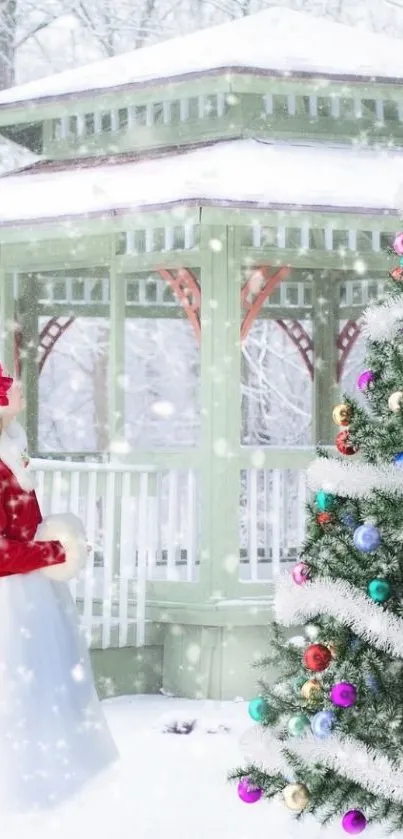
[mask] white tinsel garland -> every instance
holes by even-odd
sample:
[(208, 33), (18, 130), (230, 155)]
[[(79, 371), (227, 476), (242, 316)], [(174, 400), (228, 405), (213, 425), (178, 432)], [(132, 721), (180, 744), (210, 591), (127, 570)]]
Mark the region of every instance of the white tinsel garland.
[(403, 494), (403, 469), (396, 466), (387, 464), (379, 466), (357, 461), (351, 462), (340, 461), (334, 458), (318, 458), (307, 468), (307, 479), (308, 487), (314, 492), (321, 490), (343, 497), (356, 498), (362, 498), (367, 496), (374, 490)]
[(385, 341), (392, 341), (396, 336), (399, 330), (403, 325), (403, 303), (390, 298), (380, 305), (370, 304), (364, 312), (362, 331), (367, 340), (382, 342)]
[(321, 615), (330, 616), (351, 628), (354, 633), (378, 649), (383, 650), (395, 657), (403, 658), (403, 620), (386, 611), (369, 599), (365, 593), (357, 589), (346, 581), (327, 578), (320, 578), (299, 586), (295, 584), (288, 574), (277, 580), (274, 602), (275, 615), (278, 622), (286, 626), (298, 624)]
[(403, 803), (403, 763), (395, 765), (385, 756), (368, 747), (351, 737), (346, 736), (340, 737), (335, 734), (324, 740), (316, 739), (312, 733), (281, 743), (272, 731), (261, 726), (256, 726), (247, 731), (241, 741), (241, 749), (248, 763), (254, 763), (264, 770), (272, 773), (279, 772), (287, 778), (292, 771), (283, 752), (284, 747), (300, 758), (310, 767), (319, 764), (335, 771), (345, 778), (359, 784), (376, 795), (381, 795), (391, 800)]

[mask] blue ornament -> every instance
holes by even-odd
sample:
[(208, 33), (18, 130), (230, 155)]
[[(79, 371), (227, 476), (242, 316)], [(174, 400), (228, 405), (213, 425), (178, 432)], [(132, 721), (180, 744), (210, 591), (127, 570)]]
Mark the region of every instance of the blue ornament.
[(375, 551), (379, 548), (381, 541), (381, 536), (379, 531), (373, 524), (363, 524), (354, 531), (353, 539), (355, 547), (363, 553), (371, 553)]
[(335, 496), (330, 493), (326, 493), (324, 490), (320, 490), (316, 495), (315, 500), (317, 506), (320, 511), (325, 512), (332, 510), (334, 506), (336, 501)]
[(367, 686), (375, 695), (379, 694), (380, 690), (380, 686), (379, 682), (374, 676), (370, 675), (365, 680), (365, 682)]
[(333, 711), (328, 710), (326, 711), (322, 711), (315, 714), (311, 721), (311, 726), (313, 734), (320, 739), (325, 739), (329, 737), (336, 722), (336, 716)]
[(342, 516), (341, 522), (350, 530), (355, 530), (357, 527), (357, 523), (353, 515), (349, 513), (347, 513)]
[(248, 707), (248, 712), (251, 718), (256, 722), (262, 722), (266, 714), (268, 709), (268, 703), (264, 698), (258, 697), (251, 700)]
[(394, 456), (393, 461), (393, 462), (397, 467), (402, 468), (403, 466), (403, 452), (401, 452)]
[(368, 583), (368, 593), (371, 599), (376, 602), (381, 603), (386, 602), (390, 598), (392, 591), (391, 585), (388, 581), (383, 579), (375, 578)]

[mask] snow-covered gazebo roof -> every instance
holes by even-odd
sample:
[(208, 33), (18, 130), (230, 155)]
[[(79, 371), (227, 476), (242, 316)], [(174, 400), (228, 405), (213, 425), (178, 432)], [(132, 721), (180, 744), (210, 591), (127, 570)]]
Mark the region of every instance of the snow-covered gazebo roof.
[(403, 166), (403, 152), (391, 151), (381, 155), (377, 151), (295, 144), (268, 143), (254, 140), (235, 140), (202, 146), (186, 152), (159, 155), (146, 159), (113, 161), (95, 165), (93, 160), (76, 167), (68, 163), (61, 172), (61, 164), (41, 163), (27, 171), (0, 178), (0, 225), (66, 220), (81, 217), (96, 217), (144, 211), (167, 209), (180, 205), (257, 208), (289, 211), (301, 209), (322, 212), (395, 214), (398, 208), (396, 169)]
[(3, 91), (0, 95), (0, 107), (27, 102), (45, 101), (54, 98), (77, 96), (91, 92), (143, 86), (153, 83), (176, 80), (228, 70), (233, 73), (245, 71), (264, 73), (271, 75), (291, 75), (310, 78), (319, 76), (343, 80), (380, 80), (394, 82), (403, 78), (403, 56), (400, 40), (364, 31), (357, 38), (357, 29), (287, 9), (272, 7), (257, 14), (134, 51), (85, 66), (70, 70)]

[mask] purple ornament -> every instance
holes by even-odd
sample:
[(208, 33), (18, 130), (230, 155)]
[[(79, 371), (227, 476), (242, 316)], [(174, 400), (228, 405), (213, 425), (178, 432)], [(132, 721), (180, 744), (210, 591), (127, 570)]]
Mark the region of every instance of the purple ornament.
[(364, 831), (367, 825), (367, 820), (362, 812), (357, 809), (353, 809), (355, 810), (348, 811), (344, 816), (342, 820), (342, 826), (345, 831), (350, 834), (358, 834)]
[(368, 386), (374, 381), (375, 377), (373, 371), (369, 370), (365, 370), (359, 375), (357, 382), (357, 386), (360, 391), (364, 391), (367, 390)]
[(252, 782), (247, 778), (243, 778), (239, 783), (237, 789), (238, 795), (241, 800), (245, 803), (251, 804), (259, 801), (263, 794), (263, 790), (254, 786)]
[(356, 702), (357, 698), (357, 689), (353, 684), (346, 682), (340, 682), (333, 686), (330, 692), (329, 697), (333, 704), (339, 707), (346, 708), (353, 706)]
[(393, 249), (395, 253), (402, 257), (403, 253), (403, 233), (401, 232), (395, 236), (393, 243)]
[(293, 580), (297, 585), (301, 585), (307, 582), (309, 578), (309, 574), (310, 572), (309, 568), (307, 564), (303, 562), (298, 562), (292, 569), (292, 576)]

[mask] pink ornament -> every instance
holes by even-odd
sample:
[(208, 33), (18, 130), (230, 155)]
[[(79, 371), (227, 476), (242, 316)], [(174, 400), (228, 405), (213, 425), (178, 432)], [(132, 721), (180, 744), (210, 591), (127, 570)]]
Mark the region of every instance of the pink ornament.
[(369, 370), (365, 370), (359, 375), (357, 382), (357, 386), (360, 391), (365, 391), (368, 387), (374, 380), (375, 377), (373, 371)]
[(355, 809), (347, 812), (344, 816), (342, 820), (342, 826), (345, 831), (350, 834), (358, 834), (365, 830), (367, 824), (367, 820), (364, 815), (360, 810)]
[(353, 706), (357, 699), (357, 689), (353, 684), (346, 682), (341, 682), (334, 685), (331, 690), (329, 696), (330, 700), (338, 707), (347, 708)]
[(256, 788), (248, 778), (243, 778), (239, 783), (237, 789), (238, 795), (241, 800), (245, 803), (255, 803), (260, 800), (263, 794), (263, 790), (259, 788)]
[(307, 564), (303, 562), (298, 562), (292, 569), (292, 576), (293, 580), (297, 585), (301, 585), (307, 582), (310, 574), (310, 570)]
[(395, 237), (393, 243), (393, 249), (398, 256), (403, 256), (403, 232), (399, 232)]

